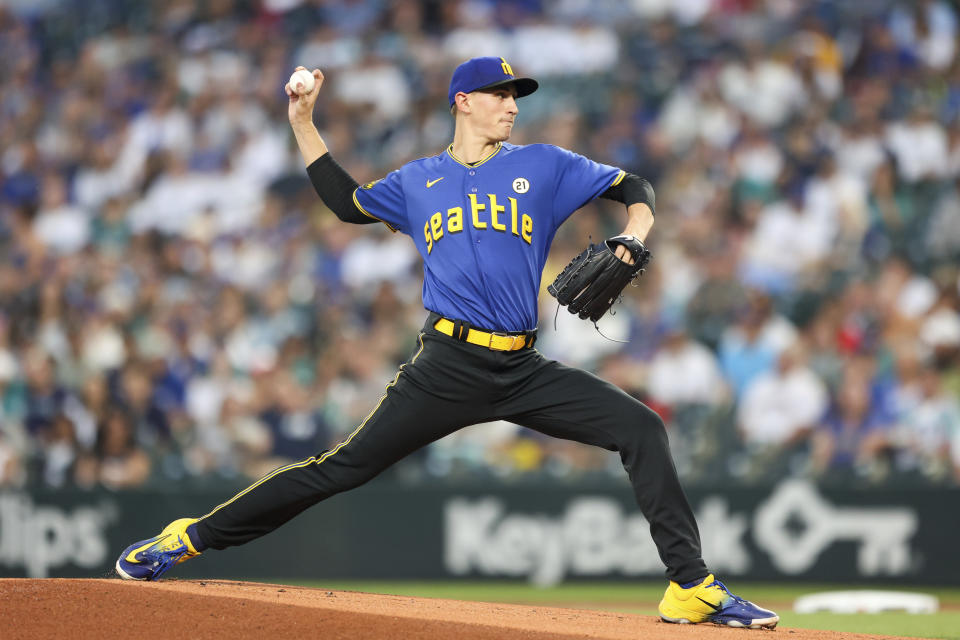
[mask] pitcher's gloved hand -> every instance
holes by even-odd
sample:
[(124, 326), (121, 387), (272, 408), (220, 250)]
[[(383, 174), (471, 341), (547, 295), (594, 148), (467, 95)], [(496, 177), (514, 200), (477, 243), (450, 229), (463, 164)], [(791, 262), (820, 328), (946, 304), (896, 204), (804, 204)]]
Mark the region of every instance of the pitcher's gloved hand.
[[(620, 235), (609, 239), (602, 243), (590, 245), (564, 268), (547, 290), (562, 305), (567, 306), (570, 313), (578, 314), (581, 319), (589, 319), (595, 323), (611, 308), (629, 282), (642, 272), (652, 256), (639, 239), (631, 235)], [(633, 260), (633, 265), (619, 258), (614, 254), (618, 246), (625, 246)]]

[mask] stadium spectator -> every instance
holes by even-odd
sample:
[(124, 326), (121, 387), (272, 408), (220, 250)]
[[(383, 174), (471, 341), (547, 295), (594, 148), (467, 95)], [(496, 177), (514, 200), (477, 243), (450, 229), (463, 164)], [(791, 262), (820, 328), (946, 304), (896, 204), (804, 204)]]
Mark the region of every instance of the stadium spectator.
[(24, 423), (29, 433), (35, 437), (40, 437), (45, 430), (52, 428), (57, 417), (64, 413), (71, 393), (56, 380), (55, 363), (47, 354), (35, 349), (24, 357)]
[(935, 69), (944, 69), (955, 60), (957, 29), (957, 17), (955, 8), (950, 4), (941, 0), (919, 0), (915, 2), (898, 2), (890, 12), (889, 25), (894, 41), (901, 47), (908, 50), (926, 65)]
[(715, 241), (703, 248), (700, 256), (705, 277), (691, 297), (684, 314), (691, 336), (716, 350), (724, 331), (735, 322), (741, 309), (745, 308), (747, 304), (748, 290), (736, 276), (736, 265), (730, 258), (730, 253), (735, 250), (733, 244)]
[(953, 171), (954, 179), (933, 204), (926, 236), (923, 243), (927, 250), (927, 256), (936, 263), (960, 262), (960, 153), (957, 153), (957, 161), (954, 165)]
[(659, 350), (650, 363), (647, 378), (647, 389), (652, 399), (659, 405), (674, 407), (681, 405), (698, 405), (715, 406), (724, 402), (729, 396), (729, 392), (722, 377), (716, 355), (706, 347), (692, 340), (681, 330), (672, 330), (666, 337)]
[(941, 482), (952, 480), (954, 469), (952, 450), (955, 446), (956, 430), (960, 420), (960, 403), (944, 390), (940, 373), (928, 363), (920, 372), (918, 383), (911, 402), (904, 401), (894, 437), (898, 452), (897, 465), (899, 471), (914, 471), (931, 480)]
[(720, 362), (724, 375), (733, 388), (739, 398), (753, 378), (772, 369), (781, 352), (788, 348), (796, 339), (797, 331), (788, 319), (774, 311), (770, 297), (760, 292), (754, 291), (749, 295), (746, 305), (740, 310), (737, 322), (725, 330), (718, 347)]
[(812, 439), (812, 470), (816, 474), (828, 477), (835, 476), (842, 478), (853, 476), (864, 476), (875, 481), (883, 479), (889, 472), (889, 461), (884, 458), (890, 447), (890, 423), (877, 404), (871, 402), (871, 392), (869, 375), (863, 366), (852, 364), (847, 366), (843, 380), (830, 408), (814, 432)]
[(145, 450), (136, 444), (134, 423), (127, 413), (121, 410), (111, 410), (100, 423), (96, 448), (95, 479), (103, 486), (115, 489), (141, 486), (147, 482), (151, 468), (150, 459)]
[(77, 455), (77, 445), (73, 422), (64, 415), (60, 414), (54, 417), (49, 426), (44, 429), (40, 435), (41, 448), (38, 462), (42, 466), (37, 475), (42, 478), (43, 485), (56, 488), (63, 487), (70, 479)]
[(945, 171), (948, 167), (948, 140), (946, 131), (936, 119), (932, 107), (919, 101), (911, 107), (908, 118), (894, 121), (887, 126), (885, 134), (885, 143), (895, 158), (898, 176), (908, 184), (934, 180), (944, 177)]
[(11, 440), (5, 428), (0, 434), (0, 488), (11, 487), (16, 487), (24, 484), (26, 476), (23, 469), (22, 457), (18, 447)]
[(89, 240), (90, 235), (89, 214), (79, 207), (72, 205), (67, 201), (66, 184), (62, 177), (53, 172), (44, 177), (42, 185), (41, 206), (33, 221), (33, 230), (40, 242), (54, 252), (61, 254), (75, 253), (83, 248)]
[[(806, 347), (799, 341), (782, 351), (774, 369), (757, 375), (746, 387), (738, 408), (737, 419), (739, 433), (751, 459), (751, 475), (762, 478), (774, 475), (780, 471), (804, 471), (809, 450), (809, 440), (814, 429), (824, 415), (829, 399), (826, 386), (806, 364)], [(800, 469), (790, 469), (795, 459), (799, 459)]]
[(744, 59), (729, 62), (720, 72), (719, 85), (724, 99), (739, 110), (757, 125), (766, 129), (774, 129), (784, 124), (793, 113), (804, 108), (809, 100), (807, 89), (794, 69), (776, 57), (768, 55), (761, 42), (749, 39), (743, 43)]
[(801, 287), (807, 273), (816, 270), (826, 262), (836, 233), (836, 225), (829, 211), (819, 210), (809, 204), (805, 186), (793, 183), (788, 189), (787, 197), (774, 201), (760, 210), (756, 224), (744, 252), (744, 260), (741, 266), (741, 277), (744, 282), (754, 287), (775, 295), (786, 295)]

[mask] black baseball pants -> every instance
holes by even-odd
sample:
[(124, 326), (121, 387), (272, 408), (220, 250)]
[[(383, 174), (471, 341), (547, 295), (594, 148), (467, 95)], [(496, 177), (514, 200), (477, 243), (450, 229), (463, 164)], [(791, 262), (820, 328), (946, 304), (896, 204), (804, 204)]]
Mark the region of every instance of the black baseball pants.
[(368, 417), (340, 444), (305, 460), (276, 469), (198, 521), (197, 532), (205, 545), (218, 549), (242, 544), (270, 532), (317, 502), (365, 483), (405, 456), (468, 425), (502, 419), (557, 437), (618, 451), (633, 487), (639, 507), (650, 524), (650, 531), (670, 579), (684, 584), (707, 575), (701, 555), (698, 527), (673, 465), (664, 425), (656, 413), (618, 388), (589, 373), (547, 359), (534, 349), (501, 352), (459, 341), (438, 332), (432, 327), (439, 317), (432, 313), (419, 337), (416, 354), (404, 364)]

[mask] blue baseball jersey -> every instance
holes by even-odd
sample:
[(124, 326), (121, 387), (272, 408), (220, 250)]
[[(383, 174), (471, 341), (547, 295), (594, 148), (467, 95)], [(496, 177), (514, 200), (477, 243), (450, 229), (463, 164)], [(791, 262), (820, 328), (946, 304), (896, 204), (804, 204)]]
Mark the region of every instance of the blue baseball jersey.
[(572, 213), (623, 179), (625, 172), (553, 145), (538, 144), (522, 146), (502, 143), (487, 157), (471, 166), (457, 158), (450, 147), (440, 155), (412, 161), (378, 181), (364, 185), (354, 192), (354, 203), (365, 214), (413, 238), (424, 262), (423, 305), (448, 318), (465, 320), (477, 327), (495, 331), (528, 331), (537, 327), (537, 301), (543, 268), (556, 230)]

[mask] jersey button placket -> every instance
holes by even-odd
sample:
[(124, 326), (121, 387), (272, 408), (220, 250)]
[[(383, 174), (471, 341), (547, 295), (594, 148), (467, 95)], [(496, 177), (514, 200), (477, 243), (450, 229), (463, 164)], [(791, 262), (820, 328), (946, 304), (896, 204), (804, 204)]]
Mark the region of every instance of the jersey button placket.
[[(476, 170), (470, 169), (467, 174), (471, 177), (476, 177)], [(471, 186), (470, 189), (472, 193), (478, 193), (478, 186)], [(476, 243), (479, 244), (480, 240), (479, 234), (475, 239)]]
[[(476, 234), (475, 239), (477, 244), (479, 244), (481, 239), (481, 238), (480, 234)], [(476, 193), (478, 192), (478, 188), (476, 186), (472, 186), (474, 187), (471, 187), (471, 192)], [(471, 175), (475, 172), (471, 171)]]
[[(477, 186), (474, 184), (472, 184), (473, 180), (463, 180), (467, 183), (466, 186), (472, 194), (477, 192)], [(473, 244), (480, 244), (480, 239), (476, 233), (471, 233)], [(467, 169), (467, 176), (473, 177), (477, 175), (477, 172), (472, 169)], [(469, 208), (469, 202), (468, 204), (468, 210)]]
[[(476, 186), (470, 188), (473, 193), (477, 193), (478, 190)], [(478, 234), (476, 238), (476, 243), (479, 244), (480, 242), (480, 238)]]

